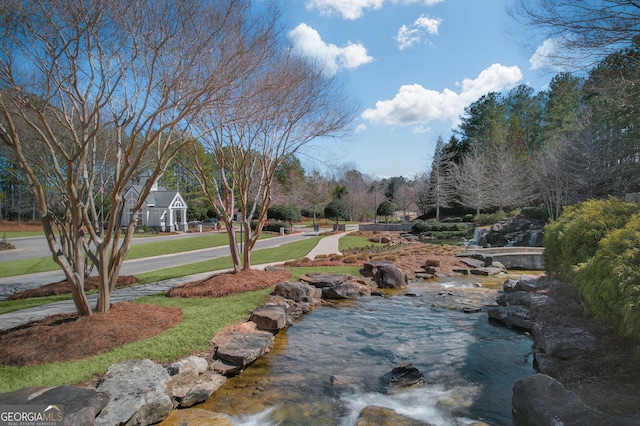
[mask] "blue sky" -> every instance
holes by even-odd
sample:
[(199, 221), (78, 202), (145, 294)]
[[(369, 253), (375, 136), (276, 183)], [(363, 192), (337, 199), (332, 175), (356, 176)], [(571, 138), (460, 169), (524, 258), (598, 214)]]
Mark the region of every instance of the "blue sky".
[(319, 141), (308, 151), (309, 155), (300, 157), (306, 169), (314, 167), (330, 172), (330, 167), (345, 165), (377, 178), (396, 176), (412, 177), (429, 169), (438, 135), (447, 140), (465, 108), (490, 91), (502, 92), (520, 84), (529, 84), (537, 91), (545, 89), (553, 75), (540, 53), (553, 47), (552, 42), (534, 39), (531, 31), (522, 27), (506, 13), (507, 0), (283, 0), (288, 36), (297, 52), (323, 62), (328, 73), (333, 73), (343, 81), (347, 92), (361, 108), (352, 135), (337, 141)]

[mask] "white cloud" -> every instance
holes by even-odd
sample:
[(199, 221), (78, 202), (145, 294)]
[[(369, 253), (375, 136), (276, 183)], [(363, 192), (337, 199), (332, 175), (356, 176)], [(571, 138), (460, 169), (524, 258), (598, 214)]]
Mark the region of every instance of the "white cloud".
[(318, 60), (328, 74), (333, 75), (341, 68), (356, 68), (373, 60), (373, 57), (369, 56), (366, 49), (362, 44), (349, 42), (345, 47), (339, 47), (333, 44), (324, 42), (319, 33), (311, 27), (302, 23), (289, 32), (289, 37), (293, 42), (295, 51), (305, 56)]
[(536, 50), (529, 60), (532, 70), (550, 68), (559, 71), (563, 68), (558, 66), (555, 60), (557, 57), (560, 47), (558, 41), (553, 39), (546, 39)]
[(494, 64), (481, 72), (476, 79), (465, 79), (457, 85), (460, 89), (459, 93), (445, 88), (442, 92), (424, 88), (420, 84), (403, 85), (392, 99), (377, 101), (374, 108), (367, 109), (362, 113), (362, 118), (376, 124), (380, 124), (396, 126), (416, 125), (418, 130), (426, 128), (425, 123), (434, 120), (438, 120), (456, 122), (466, 106), (475, 101), (488, 92), (505, 90), (514, 87), (523, 77), (522, 73), (517, 66), (508, 67), (498, 64)]
[[(361, 17), (365, 9), (372, 9), (374, 10), (382, 8), (386, 0), (307, 0), (306, 7), (309, 10), (317, 9), (321, 14), (328, 15), (338, 14), (344, 19), (354, 20)], [(421, 3), (427, 6), (431, 6), (439, 3), (445, 0), (389, 0), (395, 4), (410, 4)]]
[(415, 44), (421, 42), (426, 34), (431, 34), (429, 35), (437, 34), (439, 26), (442, 20), (438, 18), (429, 18), (422, 15), (410, 26), (402, 25), (398, 32), (396, 39), (399, 45), (400, 50), (410, 47)]

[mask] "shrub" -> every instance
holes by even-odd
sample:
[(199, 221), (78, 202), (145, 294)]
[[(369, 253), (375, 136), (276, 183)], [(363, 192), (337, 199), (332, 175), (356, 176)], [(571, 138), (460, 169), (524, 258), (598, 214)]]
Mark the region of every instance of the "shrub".
[(548, 220), (549, 214), (547, 208), (542, 206), (528, 206), (522, 208), (520, 214), (525, 217), (533, 219)]
[(507, 213), (503, 211), (499, 212), (478, 214), (474, 217), (474, 221), (477, 226), (481, 226), (494, 224), (500, 222), (508, 217)]
[(607, 200), (593, 200), (566, 207), (558, 220), (545, 226), (543, 259), (547, 272), (556, 273), (560, 278), (571, 281), (574, 277), (575, 269), (595, 255), (599, 242), (611, 231), (623, 228), (631, 216), (640, 212), (640, 205), (633, 203), (626, 203), (616, 198), (611, 198)]
[(301, 220), (301, 214), (300, 210), (296, 207), (291, 205), (271, 205), (267, 211), (267, 217), (271, 219), (275, 219), (277, 221), (284, 221), (288, 222), (299, 221)]
[[(275, 232), (279, 233), (281, 227), (284, 228), (285, 235), (291, 232), (291, 226), (289, 223), (283, 222), (270, 222), (270, 223), (262, 227), (264, 231)], [(254, 226), (252, 223), (252, 227)]]
[(358, 262), (358, 258), (354, 255), (348, 255), (350, 256), (346, 256), (342, 259), (343, 263), (349, 264), (353, 264)]
[(627, 224), (621, 229), (611, 231), (607, 236), (600, 240), (596, 254), (577, 269), (574, 283), (583, 296), (586, 308), (598, 316), (608, 321), (618, 328), (623, 333), (640, 337), (640, 267), (640, 249), (640, 214), (636, 214), (630, 218)]

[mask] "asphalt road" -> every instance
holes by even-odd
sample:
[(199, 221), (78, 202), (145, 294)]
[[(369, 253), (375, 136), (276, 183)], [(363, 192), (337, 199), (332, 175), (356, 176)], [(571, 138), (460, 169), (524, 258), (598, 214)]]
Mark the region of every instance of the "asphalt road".
[[(198, 262), (230, 255), (229, 246), (224, 246), (140, 259), (124, 261), (121, 271), (121, 275), (133, 275), (156, 270)], [(16, 250), (0, 251), (0, 269), (3, 262), (14, 260), (48, 256), (51, 255), (44, 237), (28, 237), (26, 238), (7, 239), (16, 246)], [(60, 270), (55, 271), (9, 277), (0, 279), (0, 286), (19, 288), (20, 290), (39, 287), (43, 285), (60, 281), (66, 278)], [(302, 240), (315, 235), (311, 232), (307, 233), (303, 232), (290, 235), (280, 236), (259, 240), (253, 250), (257, 250), (276, 247), (284, 244)], [(142, 238), (133, 240), (134, 244), (154, 242), (160, 240), (169, 242), (173, 238), (187, 238), (202, 235), (196, 233), (171, 236), (166, 236)], [(10, 259), (6, 252), (15, 252)]]

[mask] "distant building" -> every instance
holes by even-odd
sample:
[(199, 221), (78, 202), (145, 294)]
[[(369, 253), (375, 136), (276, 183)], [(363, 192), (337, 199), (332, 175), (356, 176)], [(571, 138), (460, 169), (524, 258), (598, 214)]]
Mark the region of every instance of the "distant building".
[[(187, 231), (187, 206), (184, 200), (178, 191), (172, 190), (168, 190), (154, 183), (138, 214), (138, 226), (145, 226), (160, 232)], [(144, 171), (136, 177), (135, 182), (124, 192), (124, 211), (122, 217), (122, 227), (128, 226), (132, 219), (134, 207), (138, 200), (143, 187), (151, 176), (151, 171)]]

